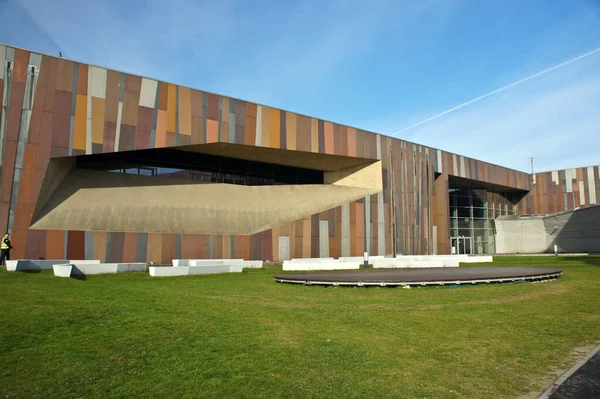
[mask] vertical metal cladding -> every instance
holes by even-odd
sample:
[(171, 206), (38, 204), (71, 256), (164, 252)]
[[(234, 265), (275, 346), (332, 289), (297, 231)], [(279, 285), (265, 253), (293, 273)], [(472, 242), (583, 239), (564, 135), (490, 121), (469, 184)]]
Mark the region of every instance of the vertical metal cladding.
[[(529, 185), (529, 175), (474, 160), (311, 117), (106, 69), (0, 46), (0, 91), (2, 106), (0, 117), (0, 224), (14, 227), (15, 257), (23, 257), (26, 253), (48, 258), (61, 258), (69, 254), (94, 258), (170, 263), (171, 259), (189, 254), (212, 258), (229, 257), (258, 258), (269, 260), (285, 257), (330, 256), (360, 256), (365, 249), (373, 255), (391, 254), (395, 248), (398, 252), (418, 254), (448, 251), (448, 177), (452, 175), (527, 189)], [(382, 160), (384, 191), (249, 237), (163, 234), (153, 233), (28, 231), (28, 226), (50, 157), (220, 142)], [(597, 166), (549, 175), (548, 185), (554, 192), (552, 201), (535, 190), (524, 202), (528, 208), (537, 200), (544, 209), (592, 203), (600, 198)], [(31, 65), (37, 73), (29, 75)]]

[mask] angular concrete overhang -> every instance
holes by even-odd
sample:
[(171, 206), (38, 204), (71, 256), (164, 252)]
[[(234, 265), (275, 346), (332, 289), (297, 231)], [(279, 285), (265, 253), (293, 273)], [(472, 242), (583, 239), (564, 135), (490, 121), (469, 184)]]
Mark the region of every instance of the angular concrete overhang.
[(315, 169), (324, 171), (324, 184), (249, 186), (225, 184), (202, 184), (190, 181), (122, 174), (94, 170), (78, 169), (74, 158), (51, 159), (31, 223), (30, 229), (173, 233), (182, 234), (221, 234), (244, 235), (253, 234), (303, 218), (382, 191), (382, 177), (381, 162), (375, 160), (235, 145), (186, 146), (183, 150), (300, 167)]

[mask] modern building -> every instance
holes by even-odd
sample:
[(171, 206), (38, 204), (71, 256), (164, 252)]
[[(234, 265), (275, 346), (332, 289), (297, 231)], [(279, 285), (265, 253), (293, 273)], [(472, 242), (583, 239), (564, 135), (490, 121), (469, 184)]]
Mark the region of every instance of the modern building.
[(348, 126), (258, 104), (8, 46), (0, 46), (0, 92), (2, 107), (0, 118), (0, 225), (12, 233), (15, 258), (75, 259), (92, 258), (110, 262), (152, 261), (169, 263), (172, 258), (236, 258), (274, 260), (307, 257), (361, 256), (365, 250), (374, 255), (451, 253), (452, 248), (462, 253), (496, 253), (495, 219), (501, 216), (556, 212), (596, 203), (600, 196), (599, 166), (531, 175), (492, 164)]

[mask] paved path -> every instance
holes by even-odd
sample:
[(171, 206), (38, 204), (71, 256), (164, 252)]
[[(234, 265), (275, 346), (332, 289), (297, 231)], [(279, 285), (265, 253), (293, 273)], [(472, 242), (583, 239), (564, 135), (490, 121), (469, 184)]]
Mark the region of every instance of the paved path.
[(600, 398), (600, 344), (582, 359), (577, 362), (574, 366), (562, 375), (544, 392), (540, 395), (538, 399), (596, 399)]
[(566, 380), (549, 398), (552, 399), (596, 399), (600, 398), (600, 352), (597, 352), (592, 358), (568, 378)]

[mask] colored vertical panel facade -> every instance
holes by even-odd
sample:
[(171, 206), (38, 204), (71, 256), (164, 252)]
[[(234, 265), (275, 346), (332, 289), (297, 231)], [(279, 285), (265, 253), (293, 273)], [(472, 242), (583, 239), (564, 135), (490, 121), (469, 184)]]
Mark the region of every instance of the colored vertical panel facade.
[[(318, 119), (166, 83), (14, 49), (12, 76), (0, 76), (0, 94), (2, 102), (10, 101), (11, 106), (6, 108), (0, 199), (0, 223), (7, 227), (11, 208), (15, 243), (19, 242), (19, 255), (61, 259), (65, 257), (94, 257), (102, 260), (168, 263), (175, 257), (239, 257), (270, 260), (288, 257), (343, 256), (361, 256), (365, 248), (375, 255), (390, 255), (397, 240), (397, 251), (405, 253), (449, 253), (448, 180), (453, 176), (528, 190), (530, 186), (529, 175), (475, 160)], [(50, 157), (64, 156), (221, 142), (380, 160), (383, 165), (383, 192), (249, 236), (215, 236), (148, 233), (33, 231), (28, 228)], [(551, 213), (571, 207), (596, 204), (600, 196), (600, 183), (598, 166), (537, 174), (532, 191), (515, 208), (522, 213)], [(37, 57), (40, 61), (36, 89), (33, 97), (26, 144), (20, 153), (18, 144), (23, 131), (21, 120), (27, 89), (29, 63)], [(393, 237), (391, 225), (395, 213), (398, 237)]]

